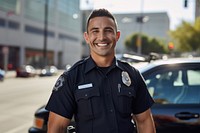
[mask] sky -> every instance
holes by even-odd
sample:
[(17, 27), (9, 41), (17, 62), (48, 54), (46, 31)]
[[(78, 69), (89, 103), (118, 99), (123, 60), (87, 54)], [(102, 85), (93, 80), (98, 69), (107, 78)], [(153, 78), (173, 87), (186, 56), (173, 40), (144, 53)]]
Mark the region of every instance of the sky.
[(105, 8), (109, 10), (110, 12), (115, 13), (136, 13), (145, 12), (143, 13), (152, 12), (167, 12), (168, 15), (170, 20), (170, 29), (174, 30), (183, 20), (189, 22), (193, 23), (195, 14), (194, 16), (195, 9), (194, 11), (195, 5), (195, 0), (188, 0), (188, 5), (185, 9), (184, 4), (184, 0), (80, 0), (80, 7), (82, 10), (100, 8)]

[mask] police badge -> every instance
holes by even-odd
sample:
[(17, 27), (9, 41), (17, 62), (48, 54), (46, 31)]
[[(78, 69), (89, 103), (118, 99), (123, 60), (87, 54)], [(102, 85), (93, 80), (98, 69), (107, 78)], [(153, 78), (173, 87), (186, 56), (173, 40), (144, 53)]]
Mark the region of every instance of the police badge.
[(64, 78), (63, 76), (60, 76), (57, 81), (53, 89), (53, 91), (57, 91), (63, 86)]
[(122, 71), (122, 81), (126, 86), (130, 86), (131, 84), (131, 80), (128, 73), (124, 71)]

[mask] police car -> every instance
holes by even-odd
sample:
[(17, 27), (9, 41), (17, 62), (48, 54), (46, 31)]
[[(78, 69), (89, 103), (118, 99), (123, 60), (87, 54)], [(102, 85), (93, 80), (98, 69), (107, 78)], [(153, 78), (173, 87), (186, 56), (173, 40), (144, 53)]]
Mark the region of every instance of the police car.
[[(157, 133), (199, 133), (200, 129), (200, 57), (195, 58), (178, 58), (163, 60), (158, 60), (150, 62), (151, 63), (143, 62), (134, 64), (135, 67), (139, 69), (143, 76), (147, 85), (149, 91), (156, 103), (152, 107), (152, 111), (154, 120), (156, 127)], [(29, 129), (29, 133), (46, 133), (47, 129), (47, 125), (49, 112), (43, 108), (46, 106), (43, 106), (36, 111), (35, 116), (34, 125)], [(75, 131), (75, 124), (73, 121), (66, 131), (71, 133)]]

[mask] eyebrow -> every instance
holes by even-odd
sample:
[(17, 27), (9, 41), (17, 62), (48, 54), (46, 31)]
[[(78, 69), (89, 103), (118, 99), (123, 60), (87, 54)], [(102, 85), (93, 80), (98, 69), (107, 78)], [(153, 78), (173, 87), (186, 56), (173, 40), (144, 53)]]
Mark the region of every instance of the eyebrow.
[(106, 27), (103, 29), (110, 29), (114, 30), (114, 28), (110, 27)]
[(96, 30), (100, 29), (98, 27), (94, 27), (92, 28), (88, 31)]
[[(88, 31), (96, 30), (100, 29), (98, 27), (94, 27), (92, 28)], [(114, 30), (114, 28), (108, 26), (108, 27), (103, 28), (105, 29), (109, 29)]]

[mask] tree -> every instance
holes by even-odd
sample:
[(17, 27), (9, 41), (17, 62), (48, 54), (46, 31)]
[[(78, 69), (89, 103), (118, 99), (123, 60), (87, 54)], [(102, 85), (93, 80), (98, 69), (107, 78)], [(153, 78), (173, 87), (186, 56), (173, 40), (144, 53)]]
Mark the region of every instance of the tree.
[[(152, 52), (161, 53), (166, 53), (166, 51), (164, 47), (160, 41), (155, 38), (151, 38), (145, 35), (141, 35), (142, 42), (142, 46), (141, 53), (147, 55)], [(125, 43), (126, 48), (130, 51), (134, 51), (135, 52), (137, 51), (137, 47), (136, 43), (138, 34), (136, 33), (137, 34), (132, 34), (126, 38)]]
[(200, 52), (200, 17), (198, 18), (197, 18), (194, 24), (188, 23), (190, 22), (183, 21), (181, 25), (176, 28), (175, 30), (171, 31), (170, 30), (170, 35), (172, 39), (175, 44), (177, 51), (184, 52)]

